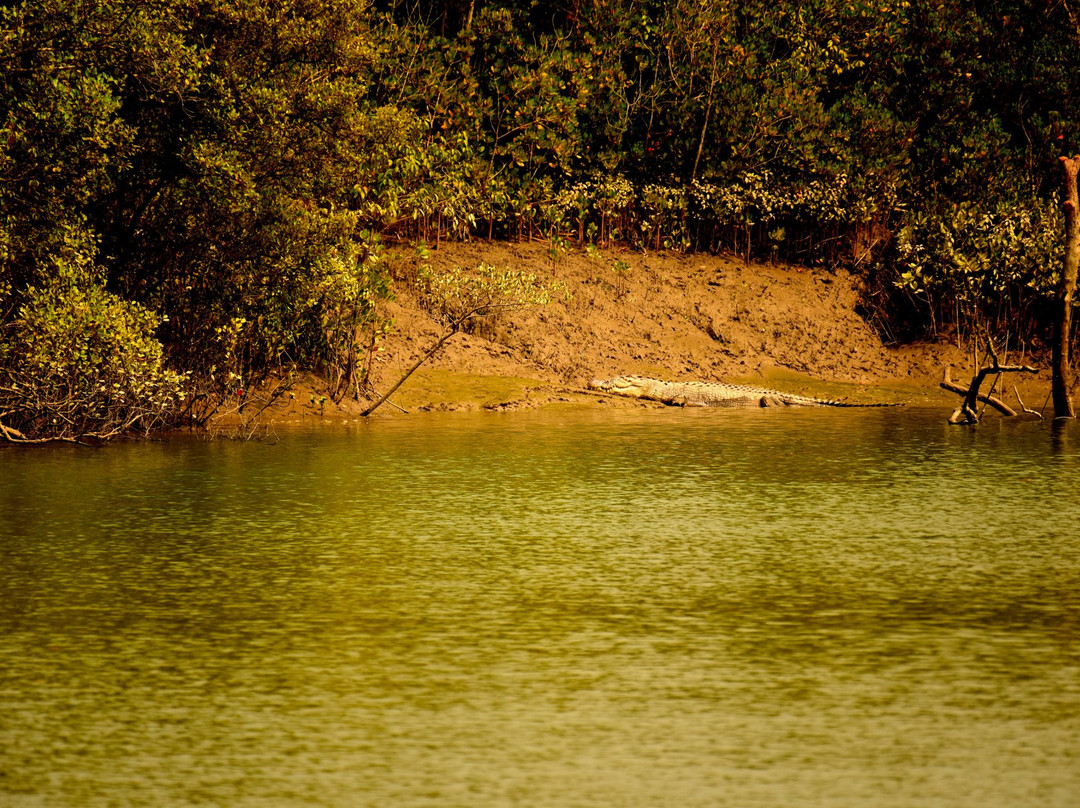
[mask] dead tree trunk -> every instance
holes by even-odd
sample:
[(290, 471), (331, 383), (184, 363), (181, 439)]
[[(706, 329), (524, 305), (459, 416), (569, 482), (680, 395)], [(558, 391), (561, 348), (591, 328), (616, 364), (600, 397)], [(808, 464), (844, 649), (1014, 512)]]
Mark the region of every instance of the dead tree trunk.
[(1069, 393), (1072, 380), (1069, 345), (1073, 296), (1076, 288), (1078, 268), (1080, 264), (1080, 203), (1078, 199), (1077, 174), (1080, 169), (1080, 155), (1071, 158), (1061, 157), (1060, 161), (1063, 171), (1065, 200), (1063, 205), (1066, 219), (1066, 248), (1058, 299), (1058, 307), (1055, 335), (1052, 347), (1052, 395), (1056, 418), (1075, 418), (1073, 404)]
[(980, 401), (993, 407), (1004, 415), (1015, 416), (1016, 412), (992, 395), (984, 395), (979, 392), (983, 382), (988, 375), (996, 375), (1011, 372), (1021, 372), (1038, 373), (1037, 369), (1030, 366), (1010, 365), (1001, 365), (992, 343), (987, 340), (987, 351), (992, 363), (979, 369), (973, 376), (967, 390), (951, 382), (947, 368), (941, 386), (964, 396), (964, 400), (948, 419), (950, 424), (975, 424), (981, 419), (976, 407)]

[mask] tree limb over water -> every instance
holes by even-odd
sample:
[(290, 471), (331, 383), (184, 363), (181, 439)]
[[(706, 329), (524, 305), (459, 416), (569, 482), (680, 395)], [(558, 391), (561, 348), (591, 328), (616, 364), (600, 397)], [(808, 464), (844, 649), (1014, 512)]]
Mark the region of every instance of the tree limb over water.
[[(997, 382), (997, 378), (991, 386), (991, 394), (980, 394), (980, 389), (985, 378), (992, 373), (996, 377), (1005, 373), (1018, 372), (1037, 373), (1039, 369), (1026, 365), (1002, 365), (991, 341), (987, 339), (987, 351), (992, 363), (982, 367), (973, 376), (967, 389), (951, 381), (949, 369), (945, 369), (941, 387), (964, 396), (964, 400), (948, 419), (950, 424), (976, 424), (981, 418), (976, 406), (981, 402), (992, 407), (1007, 416), (1017, 416), (1016, 412), (1002, 401), (992, 395), (993, 389)], [(1024, 407), (1025, 412), (1031, 411)]]

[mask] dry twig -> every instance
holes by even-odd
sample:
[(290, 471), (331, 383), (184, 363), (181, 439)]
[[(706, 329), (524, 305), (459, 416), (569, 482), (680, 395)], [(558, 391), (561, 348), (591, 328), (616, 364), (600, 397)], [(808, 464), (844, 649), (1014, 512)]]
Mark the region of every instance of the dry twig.
[(1022, 410), (1024, 413), (1033, 415), (1042, 420), (1043, 416), (1041, 412), (1028, 408), (1024, 403), (1015, 384), (1014, 387), (1014, 393)]

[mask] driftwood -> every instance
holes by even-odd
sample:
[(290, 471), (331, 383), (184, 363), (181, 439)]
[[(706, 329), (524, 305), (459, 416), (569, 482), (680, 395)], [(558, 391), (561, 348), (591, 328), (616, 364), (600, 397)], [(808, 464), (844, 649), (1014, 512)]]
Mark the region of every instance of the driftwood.
[[(951, 381), (949, 369), (945, 369), (941, 387), (964, 396), (964, 400), (948, 419), (950, 424), (974, 424), (981, 420), (976, 406), (981, 402), (992, 407), (1007, 416), (1016, 416), (1016, 412), (1002, 401), (990, 394), (980, 394), (980, 388), (987, 375), (997, 375), (1013, 372), (1037, 373), (1038, 369), (1025, 365), (1002, 365), (992, 343), (987, 340), (987, 351), (992, 363), (979, 369), (974, 375), (968, 387), (964, 387)], [(1021, 406), (1025, 412), (1031, 412), (1024, 406), (1021, 400)]]

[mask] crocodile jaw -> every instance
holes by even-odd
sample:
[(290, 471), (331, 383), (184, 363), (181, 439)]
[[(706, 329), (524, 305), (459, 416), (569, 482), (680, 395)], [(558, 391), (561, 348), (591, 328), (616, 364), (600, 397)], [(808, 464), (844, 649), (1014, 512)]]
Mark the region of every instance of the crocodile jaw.
[(589, 387), (619, 395), (639, 398), (645, 396), (649, 393), (650, 387), (647, 380), (636, 377), (621, 376), (606, 380), (596, 379), (590, 382)]

